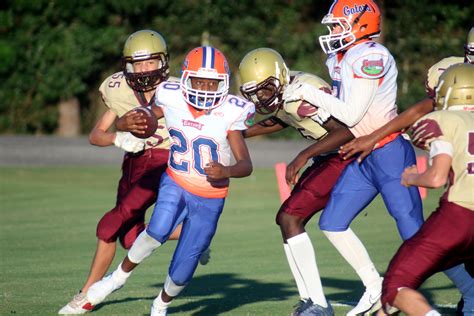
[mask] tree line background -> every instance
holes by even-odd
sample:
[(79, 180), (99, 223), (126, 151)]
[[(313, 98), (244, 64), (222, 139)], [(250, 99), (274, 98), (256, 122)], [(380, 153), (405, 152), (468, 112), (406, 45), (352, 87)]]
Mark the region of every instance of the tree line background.
[[(327, 28), (319, 23), (330, 7), (331, 0), (312, 1), (308, 0), (241, 0), (237, 1), (217, 0), (144, 0), (140, 1), (118, 0), (6, 0), (0, 6), (0, 134), (58, 134), (64, 136), (74, 136), (88, 132), (104, 109), (98, 90), (100, 83), (109, 75), (120, 70), (123, 44), (130, 33), (142, 29), (152, 29), (161, 33), (167, 42), (171, 59), (171, 74), (179, 77), (181, 63), (185, 55), (191, 48), (208, 43), (220, 49), (228, 58), (232, 72), (232, 92), (238, 94), (237, 70), (240, 60), (249, 51), (258, 47), (271, 47), (281, 52), (291, 70), (302, 70), (329, 79), (324, 62), (326, 58), (319, 46), (318, 37), (327, 33)], [(389, 48), (398, 63), (398, 102), (400, 110), (424, 97), (424, 81), (428, 68), (440, 59), (449, 56), (462, 56), (467, 34), (473, 25), (474, 7), (470, 1), (378, 0), (383, 14), (382, 42)], [(294, 137), (293, 133), (283, 133), (284, 137)]]

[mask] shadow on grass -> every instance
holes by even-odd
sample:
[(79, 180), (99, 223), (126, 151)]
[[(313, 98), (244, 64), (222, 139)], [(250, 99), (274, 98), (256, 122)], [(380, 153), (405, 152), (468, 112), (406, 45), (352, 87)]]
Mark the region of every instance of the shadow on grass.
[[(245, 305), (256, 303), (278, 301), (289, 299), (293, 297), (297, 298), (297, 294), (296, 285), (291, 282), (286, 283), (270, 282), (262, 282), (250, 279), (243, 278), (238, 275), (229, 273), (205, 275), (194, 278), (181, 294), (176, 299), (176, 301), (187, 298), (193, 300), (177, 306), (170, 305), (169, 314), (178, 313), (188, 313), (194, 315), (217, 315), (223, 313), (230, 312)], [(355, 305), (364, 292), (364, 288), (361, 282), (356, 280), (347, 280), (335, 278), (322, 278), (324, 289), (332, 288), (334, 293), (327, 295), (327, 299), (334, 303), (339, 303), (351, 305)], [(147, 300), (151, 303), (155, 296), (149, 297), (133, 297), (117, 300), (111, 300), (97, 306), (95, 310), (99, 310), (110, 304), (118, 304), (141, 300)], [(437, 290), (441, 288), (424, 289), (423, 293), (429, 301), (431, 300), (430, 290)], [(452, 309), (441, 309), (444, 315), (456, 315)], [(290, 306), (281, 314), (287, 314), (292, 311), (292, 306)], [(149, 285), (160, 289), (163, 285), (163, 283)]]

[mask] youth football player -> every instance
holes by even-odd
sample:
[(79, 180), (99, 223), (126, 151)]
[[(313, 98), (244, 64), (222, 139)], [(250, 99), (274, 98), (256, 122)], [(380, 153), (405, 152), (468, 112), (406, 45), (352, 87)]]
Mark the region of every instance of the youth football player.
[[(315, 142), (296, 156), (287, 172), (288, 182), (295, 185), (289, 197), (282, 205), (276, 216), (276, 222), (280, 227), (283, 239), (283, 248), (298, 289), (300, 300), (293, 314), (296, 315), (314, 313), (321, 315), (333, 315), (332, 307), (325, 298), (316, 262), (316, 258), (311, 240), (305, 230), (305, 226), (312, 216), (324, 208), (329, 198), (330, 192), (342, 170), (351, 161), (341, 159), (336, 151), (340, 144), (353, 137), (352, 133), (343, 125), (328, 117), (324, 122), (311, 119), (316, 109), (300, 101), (285, 104), (282, 95), (287, 88), (305, 81), (316, 89), (321, 89), (330, 92), (330, 86), (319, 77), (304, 72), (290, 72), (284, 60), (277, 51), (267, 48), (259, 48), (249, 52), (242, 60), (239, 67), (240, 78), (242, 83), (240, 90), (244, 97), (255, 104), (257, 112), (263, 115), (272, 114), (243, 132), (246, 138), (276, 132), (290, 126), (298, 130), (302, 136)], [(311, 159), (315, 160), (296, 182), (298, 172)]]
[[(125, 151), (122, 167), (122, 176), (118, 185), (116, 205), (102, 217), (97, 226), (97, 244), (95, 254), (88, 277), (80, 292), (66, 305), (60, 310), (58, 314), (83, 314), (93, 309), (93, 305), (87, 299), (86, 293), (91, 285), (101, 279), (108, 270), (116, 252), (117, 239), (124, 248), (129, 249), (137, 237), (145, 228), (144, 220), (146, 210), (155, 202), (158, 190), (159, 179), (166, 168), (169, 151), (169, 135), (164, 125), (164, 119), (159, 119), (157, 132), (153, 136), (147, 139), (140, 139), (127, 132), (115, 132), (110, 130), (116, 120), (130, 110), (139, 106), (147, 106), (154, 102), (155, 88), (162, 82), (169, 78), (169, 61), (166, 42), (160, 34), (151, 30), (140, 30), (130, 35), (126, 41), (123, 50), (123, 69), (104, 80), (99, 89), (104, 102), (108, 109), (99, 119), (90, 133), (89, 138), (91, 144), (101, 147), (115, 145)], [(169, 238), (177, 239), (179, 230)]]
[[(427, 97), (413, 105), (389, 122), (368, 135), (359, 137), (342, 146), (340, 151), (347, 160), (358, 153), (358, 161), (361, 162), (376, 146), (377, 142), (392, 133), (403, 130), (409, 127), (424, 115), (433, 111), (434, 107), (434, 99), (436, 87), (438, 85), (439, 79), (446, 69), (453, 65), (461, 63), (474, 64), (474, 28), (471, 28), (464, 46), (465, 53), (464, 57), (452, 57), (444, 58), (429, 69), (425, 83), (427, 93)], [(462, 265), (445, 271), (447, 275), (453, 282), (462, 294), (461, 299), (458, 304), (458, 312), (468, 315), (474, 316), (474, 276), (468, 274)]]
[[(302, 99), (312, 104), (318, 108), (316, 115), (323, 117), (330, 115), (349, 126), (351, 131), (356, 137), (368, 134), (392, 119), (396, 117), (397, 70), (395, 61), (387, 48), (371, 39), (380, 35), (380, 10), (373, 0), (336, 0), (331, 6), (329, 12), (321, 21), (329, 28), (329, 34), (319, 38), (322, 49), (328, 55), (327, 64), (332, 81), (332, 96), (304, 84), (286, 92), (287, 100)], [(396, 132), (381, 140), (377, 150), (373, 151), (361, 164), (354, 161), (345, 168), (332, 191), (327, 205), (320, 218), (319, 225), (321, 229), (335, 247), (351, 265), (365, 285), (366, 290), (354, 309), (349, 312), (350, 316), (367, 313), (378, 309), (380, 302), (382, 280), (364, 246), (349, 227), (354, 218), (380, 193), (390, 214), (396, 221), (399, 232), (403, 239), (411, 237), (423, 223), (421, 201), (417, 187), (406, 188), (400, 184), (400, 175), (406, 167), (415, 164), (416, 156), (410, 143)]]
[[(452, 66), (443, 73), (436, 91), (435, 101), (438, 110), (423, 116), (412, 126), (413, 142), (416, 146), (428, 151), (432, 162), (430, 167), (419, 175), (415, 166), (410, 166), (402, 173), (402, 184), (406, 186), (421, 186), (431, 188), (439, 188), (447, 183), (447, 188), (439, 203), (439, 207), (426, 221), (418, 232), (410, 239), (404, 242), (391, 261), (384, 279), (382, 300), (385, 311), (389, 313), (395, 311), (390, 307), (394, 307), (409, 315), (441, 315), (433, 309), (427, 301), (416, 289), (433, 274), (462, 263), (474, 273), (474, 197), (472, 191), (474, 181), (474, 65), (464, 63)], [(472, 311), (464, 311), (464, 315), (473, 315)]]
[[(180, 83), (164, 82), (157, 87), (155, 104), (152, 108), (157, 117), (165, 117), (167, 127), (172, 140), (167, 170), (160, 182), (160, 192), (150, 222), (145, 231), (141, 233), (120, 265), (113, 273), (91, 286), (86, 297), (94, 304), (101, 302), (111, 293), (124, 285), (132, 270), (168, 239), (180, 217), (184, 217), (181, 235), (170, 265), (164, 286), (152, 304), (151, 315), (166, 315), (168, 306), (174, 297), (178, 295), (191, 280), (202, 252), (207, 249), (215, 232), (228, 190), (229, 178), (245, 177), (252, 173), (252, 164), (242, 133), (253, 121), (255, 109), (253, 104), (233, 95), (228, 94), (229, 86), (229, 68), (225, 57), (218, 49), (208, 46), (191, 49), (184, 61)], [(118, 129), (140, 132), (136, 125), (143, 124), (139, 114), (130, 112), (117, 122)], [(235, 159), (235, 164), (231, 164), (231, 153)]]

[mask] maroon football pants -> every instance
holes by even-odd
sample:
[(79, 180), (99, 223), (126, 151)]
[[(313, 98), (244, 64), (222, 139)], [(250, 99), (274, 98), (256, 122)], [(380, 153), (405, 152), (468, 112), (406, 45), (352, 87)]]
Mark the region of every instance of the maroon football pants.
[(118, 239), (124, 248), (129, 249), (137, 237), (145, 229), (145, 211), (156, 202), (160, 180), (163, 173), (166, 169), (169, 152), (169, 150), (159, 149), (148, 149), (143, 152), (138, 154), (133, 154), (129, 153), (125, 154), (122, 166), (122, 175), (118, 187), (116, 204), (114, 208), (105, 214), (99, 222), (97, 228), (97, 237), (107, 243), (114, 242)]
[[(353, 160), (344, 160), (337, 154), (330, 155), (317, 157), (311, 166), (306, 169), (297, 183), (294, 187), (289, 197), (284, 202), (280, 208), (279, 213), (282, 212), (303, 218), (310, 218), (325, 207), (329, 199), (331, 191), (345, 167)], [(277, 220), (278, 222), (278, 213)]]
[(466, 263), (466, 268), (471, 267), (474, 262), (474, 211), (468, 209), (442, 199), (438, 208), (426, 221), (415, 235), (403, 243), (391, 261), (384, 277), (382, 293), (382, 300), (383, 306), (392, 305), (399, 288), (406, 287), (412, 289), (416, 289), (433, 274), (445, 270), (462, 263)]

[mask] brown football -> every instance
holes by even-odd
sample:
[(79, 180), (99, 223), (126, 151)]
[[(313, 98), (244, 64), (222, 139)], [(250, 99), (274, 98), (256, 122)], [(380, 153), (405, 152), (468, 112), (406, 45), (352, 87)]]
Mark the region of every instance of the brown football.
[(146, 120), (147, 121), (143, 124), (147, 126), (147, 127), (144, 134), (132, 133), (135, 137), (143, 139), (147, 138), (153, 135), (156, 131), (158, 123), (157, 122), (157, 118), (153, 111), (145, 107), (138, 107), (133, 110), (137, 112), (138, 113), (143, 113), (142, 118)]

